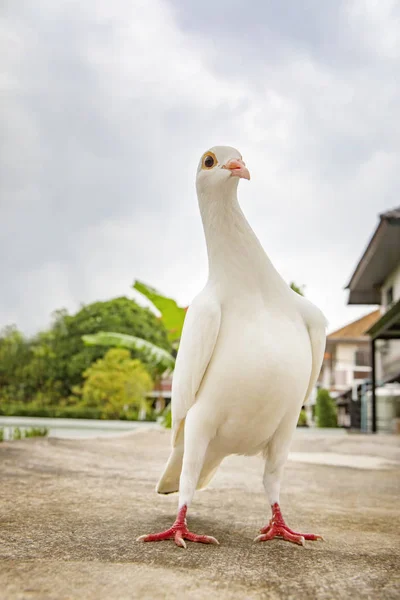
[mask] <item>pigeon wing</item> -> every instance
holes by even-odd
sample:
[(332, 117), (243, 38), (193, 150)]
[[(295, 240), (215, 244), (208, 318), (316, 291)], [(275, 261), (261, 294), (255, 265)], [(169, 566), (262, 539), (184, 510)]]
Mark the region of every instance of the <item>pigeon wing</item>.
[(309, 384), (305, 398), (306, 402), (317, 381), (322, 365), (326, 344), (326, 332), (327, 322), (325, 317), (321, 311), (313, 304), (305, 298), (296, 294), (296, 299), (301, 313), (307, 328), (310, 340), (312, 353), (312, 367)]
[(186, 315), (173, 377), (172, 390), (172, 442), (175, 447), (187, 413), (196, 400), (196, 395), (199, 389), (207, 368), (211, 360), (219, 333), (221, 317), (221, 307), (212, 290), (206, 287), (193, 301), (188, 310)]

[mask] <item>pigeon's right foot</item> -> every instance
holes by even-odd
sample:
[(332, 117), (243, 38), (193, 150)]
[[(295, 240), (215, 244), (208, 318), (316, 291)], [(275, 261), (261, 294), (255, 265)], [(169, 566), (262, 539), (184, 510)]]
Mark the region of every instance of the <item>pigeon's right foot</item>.
[(214, 537), (205, 535), (198, 535), (189, 531), (187, 527), (186, 518), (187, 507), (185, 504), (179, 511), (175, 522), (172, 527), (167, 530), (160, 533), (145, 535), (140, 536), (137, 541), (147, 542), (158, 541), (173, 539), (176, 545), (186, 549), (186, 544), (184, 540), (188, 540), (194, 542), (219, 545), (219, 543)]

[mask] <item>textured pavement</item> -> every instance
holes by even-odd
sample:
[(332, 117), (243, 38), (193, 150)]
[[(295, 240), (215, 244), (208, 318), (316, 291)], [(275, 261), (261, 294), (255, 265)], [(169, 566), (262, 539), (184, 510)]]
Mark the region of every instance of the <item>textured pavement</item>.
[(365, 469), (288, 462), (282, 489), (281, 506), (289, 526), (296, 530), (323, 534), (325, 542), (307, 542), (304, 548), (280, 540), (254, 545), (252, 540), (270, 516), (262, 486), (262, 460), (257, 457), (228, 457), (208, 489), (197, 493), (188, 517), (189, 526), (194, 532), (214, 535), (221, 543), (219, 547), (188, 543), (186, 552), (170, 542), (146, 544), (134, 542), (138, 535), (161, 530), (171, 525), (175, 517), (177, 496), (157, 496), (153, 490), (169, 452), (169, 432), (153, 430), (113, 438), (81, 440), (34, 439), (0, 444), (0, 600), (28, 599), (53, 600), (99, 600), (205, 598), (211, 596), (230, 599), (396, 599), (400, 598), (400, 438), (393, 436), (339, 436), (299, 432), (292, 447), (293, 452), (327, 452), (380, 457), (391, 461), (383, 468)]

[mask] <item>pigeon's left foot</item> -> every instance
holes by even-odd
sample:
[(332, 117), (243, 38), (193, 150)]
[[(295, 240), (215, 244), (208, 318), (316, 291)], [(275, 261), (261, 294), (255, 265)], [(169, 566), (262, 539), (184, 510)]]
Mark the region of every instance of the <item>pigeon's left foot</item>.
[(198, 535), (188, 531), (186, 519), (187, 506), (185, 504), (179, 511), (175, 522), (172, 527), (167, 530), (160, 533), (145, 535), (140, 536), (137, 541), (149, 542), (173, 539), (178, 546), (186, 548), (186, 544), (184, 540), (188, 540), (194, 542), (219, 545), (219, 543), (214, 537), (205, 535)]
[(261, 535), (257, 536), (254, 541), (257, 542), (268, 541), (276, 538), (280, 538), (304, 546), (305, 544), (305, 540), (315, 541), (319, 540), (323, 540), (322, 536), (313, 534), (303, 534), (295, 532), (287, 526), (284, 520), (278, 503), (275, 503), (272, 507), (272, 517), (268, 525), (261, 529)]

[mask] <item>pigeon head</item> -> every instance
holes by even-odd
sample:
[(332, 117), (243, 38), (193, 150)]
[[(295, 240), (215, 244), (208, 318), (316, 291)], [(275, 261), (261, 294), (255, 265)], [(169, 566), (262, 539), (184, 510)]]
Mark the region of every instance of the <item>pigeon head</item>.
[(200, 160), (197, 171), (196, 184), (198, 193), (210, 192), (212, 188), (237, 188), (239, 178), (250, 179), (250, 174), (244, 162), (240, 153), (234, 148), (226, 146), (215, 146), (203, 154)]

